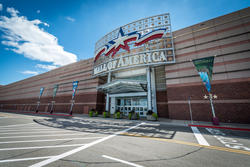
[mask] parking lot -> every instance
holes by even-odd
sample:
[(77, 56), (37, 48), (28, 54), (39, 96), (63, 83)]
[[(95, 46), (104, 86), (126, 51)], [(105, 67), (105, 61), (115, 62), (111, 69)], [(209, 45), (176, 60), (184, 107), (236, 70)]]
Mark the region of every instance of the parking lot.
[(134, 166), (139, 167), (143, 166), (147, 167), (152, 166), (232, 166), (250, 166), (250, 132), (226, 130), (207, 128), (187, 127), (162, 124), (158, 122), (138, 121), (120, 120), (96, 118), (71, 118), (31, 115), (25, 115), (0, 112), (0, 166), (7, 166), (14, 167), (31, 166), (35, 167), (42, 166), (70, 167), (99, 166), (105, 166), (109, 167), (120, 166)]

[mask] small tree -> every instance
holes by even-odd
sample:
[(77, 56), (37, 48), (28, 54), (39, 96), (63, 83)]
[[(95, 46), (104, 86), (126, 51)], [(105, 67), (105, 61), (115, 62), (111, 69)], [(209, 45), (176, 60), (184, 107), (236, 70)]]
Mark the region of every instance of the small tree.
[(147, 120), (152, 121), (157, 121), (158, 119), (158, 115), (151, 110), (148, 110), (147, 115)]

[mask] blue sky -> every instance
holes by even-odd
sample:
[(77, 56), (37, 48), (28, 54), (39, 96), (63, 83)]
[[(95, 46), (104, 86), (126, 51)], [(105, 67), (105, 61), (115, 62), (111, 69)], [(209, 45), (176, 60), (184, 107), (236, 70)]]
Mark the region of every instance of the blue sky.
[(142, 18), (164, 13), (170, 13), (172, 26), (173, 31), (226, 14), (248, 7), (250, 3), (250, 0), (150, 0), (0, 0), (0, 85), (4, 85), (24, 79), (70, 63), (89, 58), (94, 56), (94, 47), (96, 41), (109, 32), (125, 24)]

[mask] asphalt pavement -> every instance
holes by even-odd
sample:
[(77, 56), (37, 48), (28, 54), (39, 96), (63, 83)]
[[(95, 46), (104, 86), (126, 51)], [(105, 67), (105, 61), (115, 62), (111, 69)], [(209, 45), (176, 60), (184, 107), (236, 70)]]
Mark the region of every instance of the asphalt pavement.
[(123, 120), (98, 118), (77, 117), (52, 116), (29, 114), (21, 114), (0, 112), (0, 166), (7, 167), (25, 167), (29, 166), (36, 167), (42, 166), (61, 167), (114, 167), (119, 166), (152, 167), (170, 167), (174, 166), (179, 167), (187, 166), (198, 167), (202, 166), (209, 167), (221, 166), (224, 167), (246, 167), (250, 166), (250, 132), (246, 131), (229, 130), (221, 129), (183, 126), (179, 126), (175, 124), (166, 124), (158, 122)]

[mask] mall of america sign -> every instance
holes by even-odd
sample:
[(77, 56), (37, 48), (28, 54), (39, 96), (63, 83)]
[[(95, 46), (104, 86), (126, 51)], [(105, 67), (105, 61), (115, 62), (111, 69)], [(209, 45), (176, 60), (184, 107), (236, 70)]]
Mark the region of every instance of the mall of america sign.
[(153, 52), (143, 53), (121, 57), (110, 61), (99, 65), (95, 67), (94, 68), (94, 75), (105, 72), (112, 71), (122, 68), (134, 66), (150, 65), (162, 63), (166, 63), (167, 62), (167, 58), (165, 53), (166, 51), (167, 50), (163, 50), (161, 51), (157, 51)]
[[(126, 68), (141, 66), (157, 65), (176, 62), (175, 61), (173, 43), (169, 14), (163, 14), (139, 20), (131, 23), (119, 28), (108, 34), (96, 43), (96, 47), (95, 54), (93, 75), (100, 75), (108, 72)], [(129, 54), (131, 45), (134, 49), (141, 48), (145, 49), (138, 52), (133, 54)], [(114, 57), (118, 53), (121, 48), (128, 53)], [(102, 56), (101, 60), (98, 59)]]

